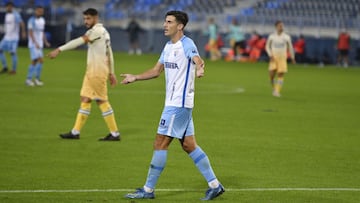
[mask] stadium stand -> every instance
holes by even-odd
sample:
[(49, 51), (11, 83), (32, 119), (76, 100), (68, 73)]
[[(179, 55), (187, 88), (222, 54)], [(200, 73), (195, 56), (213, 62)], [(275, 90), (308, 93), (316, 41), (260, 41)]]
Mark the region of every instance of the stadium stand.
[[(154, 35), (152, 30), (161, 30), (164, 14), (169, 10), (185, 10), (189, 15), (191, 23), (186, 27), (202, 45), (206, 41), (206, 37), (202, 33), (206, 26), (207, 18), (214, 17), (221, 31), (224, 36), (232, 19), (236, 16), (247, 36), (255, 30), (264, 37), (274, 31), (274, 22), (280, 19), (285, 23), (286, 31), (295, 38), (301, 34), (305, 35), (307, 43), (307, 54), (312, 56), (314, 61), (320, 61), (326, 55), (330, 55), (330, 58), (335, 58), (334, 43), (340, 31), (346, 29), (350, 34), (352, 39), (355, 39), (351, 53), (354, 58), (360, 58), (360, 56), (354, 56), (360, 46), (360, 12), (360, 0), (328, 0), (324, 1), (310, 0), (12, 0), (26, 19), (31, 15), (34, 5), (42, 5), (46, 7), (45, 17), (52, 30), (53, 39), (60, 39), (56, 43), (63, 43), (62, 33), (58, 32), (58, 25), (63, 30), (71, 30), (72, 34), (76, 36), (78, 31), (83, 31), (82, 11), (89, 7), (97, 8), (100, 13), (101, 21), (107, 26), (126, 37), (121, 30), (125, 28), (131, 16), (138, 18), (142, 27), (149, 31), (145, 36), (149, 38)], [(115, 48), (119, 50), (127, 50), (126, 44)], [(0, 3), (3, 7), (8, 0), (0, 0)], [(4, 10), (1, 11), (0, 18), (4, 16)]]

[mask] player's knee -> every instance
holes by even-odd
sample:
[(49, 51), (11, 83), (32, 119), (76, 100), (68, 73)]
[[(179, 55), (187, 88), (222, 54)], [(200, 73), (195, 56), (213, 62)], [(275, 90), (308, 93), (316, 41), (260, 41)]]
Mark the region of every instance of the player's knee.
[(182, 143), (182, 148), (185, 152), (190, 153), (194, 150), (195, 150), (196, 146), (196, 144), (192, 143), (191, 143), (186, 142)]

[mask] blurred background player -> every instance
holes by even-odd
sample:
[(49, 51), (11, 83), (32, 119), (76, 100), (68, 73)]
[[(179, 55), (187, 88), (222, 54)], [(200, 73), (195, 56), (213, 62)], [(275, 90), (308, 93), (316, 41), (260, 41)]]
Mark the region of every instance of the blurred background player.
[[(43, 62), (43, 51), (44, 43), (47, 47), (51, 46), (47, 40), (45, 33), (45, 26), (46, 22), (43, 16), (44, 12), (44, 8), (42, 6), (38, 6), (35, 8), (35, 12), (34, 16), (30, 17), (27, 24), (28, 32), (28, 45), (30, 52), (31, 63), (28, 69), (28, 73), (26, 81), (26, 85), (31, 86), (37, 85), (42, 87), (43, 83), (40, 78), (42, 70)], [(34, 75), (35, 79), (33, 80)]]
[(295, 59), (297, 63), (305, 63), (306, 61), (306, 57), (305, 53), (306, 43), (305, 39), (303, 35), (300, 35), (298, 39), (294, 42), (294, 45)]
[(210, 54), (210, 59), (214, 61), (220, 59), (221, 57), (221, 53), (219, 49), (218, 38), (218, 27), (215, 23), (215, 19), (214, 18), (210, 18), (208, 22), (208, 29), (206, 32), (209, 36), (208, 44), (207, 44)]
[(21, 29), (21, 36), (24, 40), (26, 37), (25, 25), (24, 23), (21, 16), (18, 12), (14, 10), (14, 5), (12, 2), (8, 2), (7, 4), (6, 2), (6, 11), (4, 23), (5, 34), (1, 42), (0, 43), (0, 58), (2, 65), (3, 69), (0, 73), (5, 73), (8, 71), (8, 67), (4, 53), (4, 51), (6, 51), (10, 53), (12, 61), (12, 70), (8, 73), (12, 74), (16, 74), (17, 64), (18, 60), (17, 55), (17, 49), (19, 41), (19, 37), (20, 27)]
[(87, 67), (80, 95), (81, 97), (81, 105), (73, 128), (69, 133), (60, 134), (60, 137), (64, 139), (80, 139), (80, 132), (86, 121), (90, 113), (92, 100), (95, 100), (99, 107), (110, 132), (107, 136), (99, 139), (99, 141), (119, 141), (120, 137), (113, 110), (108, 100), (107, 81), (109, 79), (112, 86), (117, 85), (117, 80), (114, 71), (114, 62), (109, 33), (99, 22), (98, 10), (90, 8), (83, 12), (84, 18), (84, 23), (88, 30), (84, 35), (70, 41), (54, 50), (47, 55), (51, 58), (54, 58), (62, 51), (70, 50), (87, 43), (88, 48), (87, 57)]
[(348, 67), (349, 62), (348, 55), (349, 57), (350, 43), (350, 36), (345, 30), (341, 32), (338, 37), (337, 46), (338, 53), (337, 64), (339, 66), (343, 65), (344, 67)]
[(245, 50), (246, 46), (246, 42), (244, 32), (243, 33), (242, 28), (239, 24), (238, 21), (235, 17), (232, 19), (232, 23), (229, 26), (229, 32), (230, 46), (232, 47), (234, 55), (234, 59), (232, 60), (236, 61), (240, 60), (241, 56), (241, 55)]
[(132, 54), (136, 53), (137, 55), (141, 55), (142, 53), (142, 51), (139, 44), (139, 34), (144, 31), (136, 20), (135, 17), (132, 17), (126, 29), (126, 30), (128, 33), (129, 38), (130, 46), (128, 53), (132, 55)]
[[(266, 51), (270, 59), (269, 67), (269, 71), (270, 81), (273, 88), (273, 96), (280, 97), (280, 92), (284, 82), (284, 75), (287, 71), (287, 55), (289, 51), (292, 63), (296, 63), (295, 61), (293, 48), (290, 36), (284, 32), (284, 26), (282, 21), (275, 21), (275, 27), (276, 31), (269, 36), (266, 45)], [(277, 80), (274, 79), (277, 75)]]
[(154, 151), (146, 182), (143, 188), (139, 188), (135, 192), (127, 194), (125, 198), (136, 199), (151, 199), (155, 198), (154, 192), (155, 186), (165, 166), (167, 158), (168, 148), (174, 138), (179, 140), (183, 149), (189, 156), (208, 183), (209, 187), (203, 200), (211, 200), (222, 194), (225, 190), (216, 177), (213, 171), (209, 160), (205, 152), (196, 143), (194, 132), (194, 125), (192, 117), (192, 112), (194, 105), (194, 88), (195, 78), (204, 76), (204, 62), (199, 55), (197, 48), (192, 39), (184, 35), (184, 29), (188, 21), (188, 15), (181, 11), (170, 11), (166, 13), (164, 25), (164, 34), (171, 39), (165, 46), (158, 61), (153, 68), (148, 70), (143, 73), (138, 75), (126, 74), (122, 74), (123, 79), (122, 83), (126, 84), (138, 81), (156, 78), (164, 71), (166, 80), (166, 93), (165, 106), (160, 121), (154, 144)]

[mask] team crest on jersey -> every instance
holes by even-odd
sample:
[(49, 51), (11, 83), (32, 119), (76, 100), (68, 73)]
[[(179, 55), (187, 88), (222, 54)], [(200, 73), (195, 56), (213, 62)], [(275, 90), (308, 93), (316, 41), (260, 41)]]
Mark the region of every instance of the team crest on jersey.
[(175, 58), (178, 54), (178, 51), (176, 49), (173, 54)]

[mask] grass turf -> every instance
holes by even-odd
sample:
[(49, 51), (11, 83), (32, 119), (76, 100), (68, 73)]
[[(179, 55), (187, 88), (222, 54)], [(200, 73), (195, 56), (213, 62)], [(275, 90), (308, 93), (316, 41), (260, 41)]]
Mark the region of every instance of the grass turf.
[[(228, 63), (206, 61), (206, 77), (197, 80), (194, 118), (197, 140), (209, 157), (215, 172), (228, 191), (215, 202), (360, 202), (360, 190), (348, 191), (321, 191), (316, 188), (360, 188), (360, 139), (359, 114), (360, 84), (358, 68), (341, 69), (331, 66), (320, 69), (314, 66), (290, 65), (289, 72), (286, 76), (281, 98), (272, 97), (267, 75), (267, 64)], [(79, 105), (79, 93), (85, 68), (86, 51), (66, 51), (54, 60), (45, 60), (42, 77), (45, 87), (28, 87), (24, 85), (29, 60), (27, 49), (19, 49), (19, 61), (18, 74), (14, 76), (0, 75), (0, 120), (0, 202), (198, 202), (207, 187), (206, 183), (191, 161), (175, 140), (169, 150), (167, 165), (156, 187), (170, 191), (157, 191), (155, 200), (127, 200), (122, 197), (131, 189), (143, 186), (152, 154), (152, 145), (164, 100), (164, 78), (109, 88), (109, 96), (123, 138), (121, 142), (103, 143), (96, 140), (108, 133), (106, 126), (96, 105), (92, 105), (92, 112), (82, 132), (80, 140), (61, 140), (57, 134), (71, 130)], [(153, 66), (159, 55), (129, 56), (123, 53), (115, 53), (117, 75), (124, 72), (139, 73)], [(253, 188), (315, 188), (314, 191), (246, 191)], [(74, 190), (99, 188), (98, 192), (60, 192), (57, 190)], [(45, 192), (30, 192), (33, 190), (56, 190)], [(179, 193), (170, 189), (186, 190)], [(24, 190), (17, 193), (13, 190)]]

